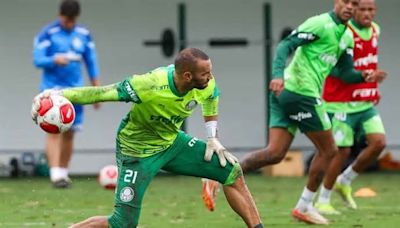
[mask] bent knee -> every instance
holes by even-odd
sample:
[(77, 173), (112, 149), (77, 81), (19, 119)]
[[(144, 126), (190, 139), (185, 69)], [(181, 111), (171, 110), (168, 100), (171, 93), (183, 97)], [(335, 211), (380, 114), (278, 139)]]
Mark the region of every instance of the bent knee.
[(284, 152), (280, 153), (276, 153), (275, 155), (275, 153), (271, 155), (271, 164), (274, 165), (272, 164), (277, 164), (281, 162), (285, 157), (286, 153), (282, 153)]
[(370, 146), (372, 147), (374, 151), (381, 152), (386, 146), (386, 141), (383, 137), (382, 139), (379, 139), (372, 142)]
[(319, 150), (317, 154), (322, 157), (326, 158), (327, 159), (332, 159), (337, 155), (339, 154), (339, 150), (337, 146), (333, 146), (328, 148), (327, 148), (323, 150)]
[(262, 157), (261, 155), (261, 159), (264, 161), (266, 161), (266, 163), (272, 165), (280, 163), (285, 157), (286, 153), (286, 150), (282, 150), (281, 148), (268, 148), (267, 153), (264, 153)]
[(241, 177), (243, 174), (241, 167), (239, 163), (235, 163), (229, 175), (226, 179), (224, 183), (221, 184), (226, 185), (231, 185), (235, 183), (237, 179)]
[(329, 150), (330, 151), (328, 155), (329, 156), (332, 158), (338, 154), (339, 154), (339, 149), (336, 145)]

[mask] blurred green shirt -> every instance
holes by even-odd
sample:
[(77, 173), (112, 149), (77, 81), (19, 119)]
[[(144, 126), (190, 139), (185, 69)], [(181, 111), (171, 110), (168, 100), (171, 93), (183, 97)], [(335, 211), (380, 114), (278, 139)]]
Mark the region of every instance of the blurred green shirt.
[[(325, 79), (337, 64), (343, 65), (339, 59), (348, 51), (352, 51), (354, 43), (352, 32), (339, 19), (333, 12), (329, 12), (309, 18), (302, 24), (289, 36), (280, 43), (277, 49), (277, 53), (273, 63), (273, 78), (284, 77), (284, 84), (285, 88), (291, 91), (305, 96), (316, 97), (320, 97)], [(296, 50), (290, 64), (285, 68), (286, 61), (290, 52)], [(349, 56), (353, 53), (347, 53)], [(361, 77), (360, 73), (358, 76)]]

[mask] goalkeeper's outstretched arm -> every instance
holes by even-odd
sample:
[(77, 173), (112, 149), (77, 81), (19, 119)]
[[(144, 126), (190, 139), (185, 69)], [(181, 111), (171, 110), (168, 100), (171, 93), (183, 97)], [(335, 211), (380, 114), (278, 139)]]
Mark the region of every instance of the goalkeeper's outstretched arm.
[(117, 84), (112, 84), (104, 86), (99, 86), (79, 87), (66, 89), (62, 90), (62, 95), (75, 104), (91, 104), (100, 102), (115, 101), (121, 101), (120, 97), (118, 94)]

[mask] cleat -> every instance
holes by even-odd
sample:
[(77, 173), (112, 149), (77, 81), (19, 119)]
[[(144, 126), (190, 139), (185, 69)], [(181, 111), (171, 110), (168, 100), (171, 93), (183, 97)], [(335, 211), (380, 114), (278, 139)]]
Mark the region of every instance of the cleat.
[(202, 198), (206, 207), (209, 211), (214, 211), (215, 207), (215, 198), (219, 189), (219, 183), (215, 181), (207, 179), (202, 179)]
[(59, 179), (57, 180), (52, 182), (52, 184), (54, 188), (63, 189), (71, 187), (72, 183), (72, 182), (68, 177), (66, 178)]
[(350, 185), (345, 185), (337, 183), (335, 183), (334, 188), (335, 190), (341, 197), (346, 204), (346, 206), (352, 209), (357, 209), (357, 205), (352, 196), (352, 189)]
[(320, 214), (327, 215), (340, 215), (341, 213), (334, 208), (330, 203), (316, 203), (314, 207), (315, 207)]
[(310, 206), (308, 206), (306, 211), (304, 212), (301, 211), (297, 208), (293, 209), (292, 211), (292, 215), (296, 220), (307, 223), (307, 224), (326, 225), (330, 224), (329, 223), (329, 221), (320, 214), (319, 213), (314, 207)]

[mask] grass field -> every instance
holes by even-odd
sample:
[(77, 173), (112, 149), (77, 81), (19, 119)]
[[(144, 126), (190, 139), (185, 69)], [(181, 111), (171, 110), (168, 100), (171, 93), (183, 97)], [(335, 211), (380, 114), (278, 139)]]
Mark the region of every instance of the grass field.
[[(66, 227), (72, 223), (93, 215), (105, 215), (110, 214), (113, 206), (113, 192), (100, 188), (94, 177), (80, 177), (74, 179), (74, 184), (71, 189), (63, 190), (53, 189), (45, 178), (0, 179), (0, 227)], [(204, 208), (200, 195), (201, 186), (199, 179), (188, 177), (163, 175), (156, 177), (145, 196), (140, 223), (140, 228), (165, 227), (205, 227), (209, 228), (218, 227), (245, 227), (240, 218), (231, 210), (221, 193), (217, 200), (217, 211), (209, 212)], [(400, 174), (394, 173), (375, 173), (360, 176), (353, 185), (355, 189), (362, 187), (370, 187), (377, 191), (377, 197), (371, 198), (358, 198), (359, 210), (353, 211), (344, 208), (338, 196), (334, 195), (333, 204), (345, 214), (329, 217), (332, 223), (331, 227), (369, 227), (374, 228), (381, 227), (388, 228), (400, 227)], [(274, 178), (253, 174), (245, 177), (248, 185), (255, 199), (265, 227), (306, 227), (307, 225), (296, 222), (289, 215), (291, 209), (296, 203), (305, 182), (306, 178)]]

